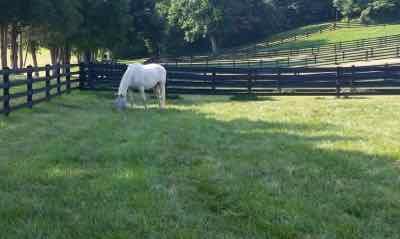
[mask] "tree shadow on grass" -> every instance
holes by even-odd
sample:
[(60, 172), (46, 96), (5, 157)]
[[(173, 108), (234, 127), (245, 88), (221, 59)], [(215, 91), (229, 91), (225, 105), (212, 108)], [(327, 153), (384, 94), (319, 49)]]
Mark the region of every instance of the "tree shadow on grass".
[[(400, 206), (396, 203), (400, 198), (399, 169), (394, 165), (397, 159), (386, 155), (369, 154), (353, 149), (345, 150), (340, 148), (363, 139), (338, 134), (336, 126), (325, 123), (290, 123), (244, 119), (222, 120), (210, 114), (201, 113), (191, 109), (176, 109), (141, 111), (129, 111), (124, 115), (114, 112), (106, 112), (106, 107), (100, 105), (87, 109), (88, 119), (84, 121), (74, 114), (79, 110), (73, 108), (52, 124), (63, 134), (49, 138), (40, 145), (31, 144), (49, 129), (44, 127), (22, 141), (33, 148), (28, 155), (14, 155), (13, 163), (0, 166), (0, 186), (7, 189), (7, 193), (3, 193), (1, 215), (8, 220), (0, 222), (0, 227), (7, 237), (12, 238), (11, 229), (17, 226), (21, 229), (19, 236), (37, 236), (40, 232), (55, 238), (60, 235), (58, 229), (63, 228), (61, 238), (113, 237), (124, 236), (145, 238), (158, 237), (170, 238), (203, 236), (209, 238), (221, 236), (232, 238), (288, 238), (323, 237), (361, 238), (369, 236), (377, 238), (383, 235), (394, 238), (399, 232)], [(11, 146), (1, 152), (10, 156), (19, 150)], [(364, 227), (375, 222), (377, 227)]]

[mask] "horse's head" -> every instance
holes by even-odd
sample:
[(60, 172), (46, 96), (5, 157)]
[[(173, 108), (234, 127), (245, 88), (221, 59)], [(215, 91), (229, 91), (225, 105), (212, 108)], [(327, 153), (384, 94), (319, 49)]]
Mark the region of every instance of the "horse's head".
[(127, 108), (127, 102), (125, 98), (126, 97), (121, 96), (123, 95), (118, 95), (114, 102), (115, 107), (119, 110), (123, 110)]

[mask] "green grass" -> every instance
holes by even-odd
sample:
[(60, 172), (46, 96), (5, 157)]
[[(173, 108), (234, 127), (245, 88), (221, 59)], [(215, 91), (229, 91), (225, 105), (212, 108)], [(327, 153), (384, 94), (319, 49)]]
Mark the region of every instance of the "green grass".
[(111, 93), (84, 93), (76, 91), (70, 95), (64, 95), (33, 109), (15, 112), (8, 118), (0, 117), (0, 211), (0, 238), (215, 238), (397, 238), (400, 233), (400, 97), (374, 97), (337, 100), (329, 97), (288, 97), (258, 98), (254, 101), (230, 101), (228, 97), (187, 97), (169, 102), (168, 110), (160, 111), (154, 107), (147, 112), (138, 107), (123, 113), (113, 111)]
[[(400, 34), (400, 24), (392, 24), (394, 25), (378, 26), (372, 26), (368, 27), (366, 26), (362, 27), (350, 28), (345, 28), (339, 29), (335, 31), (327, 31), (320, 33), (316, 33), (305, 39), (283, 44), (278, 47), (272, 49), (279, 49), (283, 48), (285, 49), (289, 48), (293, 48), (297, 49), (304, 48), (318, 47), (326, 44), (357, 40), (370, 38), (374, 38), (387, 36)], [(300, 28), (301, 31), (305, 31), (303, 30)]]

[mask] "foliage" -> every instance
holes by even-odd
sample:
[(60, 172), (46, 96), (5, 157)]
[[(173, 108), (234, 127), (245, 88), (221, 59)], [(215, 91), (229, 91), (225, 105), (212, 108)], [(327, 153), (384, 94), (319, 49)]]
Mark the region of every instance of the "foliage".
[(400, 13), (400, 0), (334, 0), (334, 5), (345, 17), (350, 18), (359, 17), (362, 21), (367, 23), (376, 22), (381, 22), (394, 21), (398, 20), (398, 16)]
[(400, 0), (237, 0), (79, 0), (16, 0), (14, 1), (0, 1), (0, 9), (8, 9), (0, 14), (0, 25), (4, 30), (5, 26), (11, 34), (17, 28), (24, 32), (26, 45), (33, 45), (37, 48), (44, 47), (52, 49), (60, 48), (74, 51), (81, 55), (89, 55), (94, 58), (95, 53), (107, 51), (114, 53), (114, 57), (149, 56), (156, 56), (162, 54), (189, 54), (193, 52), (205, 52), (211, 50), (215, 53), (221, 48), (227, 48), (261, 39), (282, 31), (314, 23), (335, 20), (337, 9), (344, 18), (359, 18), (365, 22), (385, 22), (395, 20), (400, 13)]

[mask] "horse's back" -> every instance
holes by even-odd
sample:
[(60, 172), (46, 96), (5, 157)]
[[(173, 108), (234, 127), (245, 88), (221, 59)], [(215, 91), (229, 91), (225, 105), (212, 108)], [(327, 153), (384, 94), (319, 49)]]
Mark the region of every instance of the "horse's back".
[(158, 79), (163, 82), (166, 81), (166, 76), (167, 72), (165, 68), (161, 65), (157, 64), (149, 64), (147, 65), (143, 65), (143, 69), (145, 73), (145, 76), (148, 76), (153, 78)]

